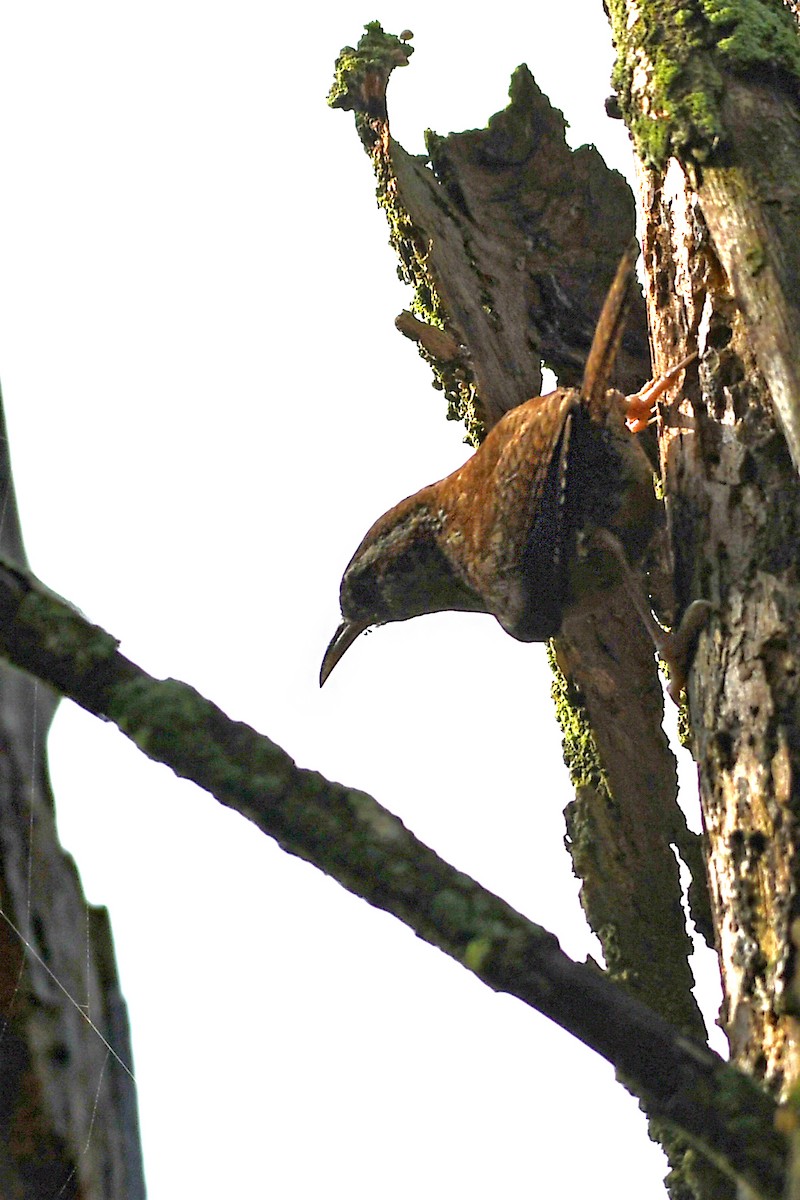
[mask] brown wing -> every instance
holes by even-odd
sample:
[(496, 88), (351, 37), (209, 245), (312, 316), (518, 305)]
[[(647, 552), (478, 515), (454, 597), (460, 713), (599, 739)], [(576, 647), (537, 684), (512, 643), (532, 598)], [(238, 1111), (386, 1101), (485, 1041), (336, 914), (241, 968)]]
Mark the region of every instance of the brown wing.
[(541, 639), (550, 635), (557, 611), (560, 615), (563, 544), (563, 514), (571, 408), (581, 400), (577, 390), (560, 389), (544, 397), (538, 397), (507, 413), (459, 475), (464, 495), (481, 496), (481, 508), (463, 528), (469, 530), (469, 549), (462, 559), (471, 585), (485, 598), (488, 607), (512, 635)]

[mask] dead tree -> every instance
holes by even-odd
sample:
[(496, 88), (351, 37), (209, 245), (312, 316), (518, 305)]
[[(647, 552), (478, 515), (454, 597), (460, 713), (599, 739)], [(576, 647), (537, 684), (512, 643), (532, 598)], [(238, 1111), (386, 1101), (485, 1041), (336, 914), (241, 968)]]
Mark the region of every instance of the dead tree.
[[(723, 1022), (734, 1060), (783, 1100), (797, 1076), (793, 990), (798, 727), (797, 650), (800, 423), (800, 259), (797, 29), (779, 0), (731, 8), (704, 3), (637, 5), (618, 0), (609, 7), (618, 57), (611, 111), (627, 120), (639, 158), (639, 221), (647, 280), (645, 304), (632, 314), (615, 381), (628, 390), (696, 351), (680, 406), (660, 405), (657, 456), (665, 495), (665, 537), (654, 548), (650, 590), (659, 616), (672, 625), (698, 595), (711, 600), (715, 613), (703, 632), (684, 716), (700, 773), (705, 845), (689, 832), (676, 802), (675, 765), (661, 729), (662, 699), (650, 645), (631, 620), (624, 595), (605, 597), (595, 610), (567, 620), (553, 645), (554, 693), (577, 798), (567, 812), (569, 841), (589, 922), (602, 941), (609, 974), (685, 1031), (704, 1036), (694, 999), (674, 846), (693, 875), (690, 900), (694, 921), (719, 954), (724, 986)], [(415, 302), (397, 326), (414, 339), (474, 442), (511, 407), (540, 392), (542, 362), (567, 386), (578, 379), (605, 290), (636, 219), (636, 203), (620, 177), (606, 169), (593, 148), (567, 149), (562, 115), (552, 109), (524, 66), (512, 78), (509, 106), (480, 131), (427, 139), (428, 161), (407, 155), (390, 135), (384, 91), (392, 68), (407, 64), (412, 48), (373, 25), (339, 60), (330, 103), (354, 111), (359, 135), (376, 168), (379, 199)], [(675, 1197), (732, 1193), (664, 1128), (656, 1127), (673, 1167), (668, 1186)]]

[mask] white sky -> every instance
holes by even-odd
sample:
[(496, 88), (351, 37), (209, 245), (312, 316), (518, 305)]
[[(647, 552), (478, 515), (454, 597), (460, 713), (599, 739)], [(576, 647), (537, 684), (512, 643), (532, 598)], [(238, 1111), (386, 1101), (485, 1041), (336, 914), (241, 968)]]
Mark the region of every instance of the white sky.
[[(569, 799), (542, 648), (515, 644), (489, 617), (446, 615), (381, 629), (353, 647), (321, 693), (316, 683), (321, 656), (338, 620), (338, 579), (365, 530), (389, 505), (460, 464), (467, 452), (414, 348), (393, 330), (394, 316), (407, 305), (352, 117), (325, 107), (335, 55), (371, 18), (415, 34), (412, 66), (395, 73), (389, 95), (394, 135), (416, 152), (426, 125), (442, 132), (481, 125), (506, 103), (509, 74), (523, 60), (570, 122), (572, 144), (593, 140), (613, 166), (630, 167), (626, 130), (603, 115), (612, 55), (601, 0), (478, 5), (384, 1), (379, 10), (346, 0), (320, 9), (235, 2), (43, 3), (4, 6), (0, 26), (0, 365), (23, 528), (33, 570), (122, 641), (122, 651), (153, 673), (187, 679), (231, 714), (270, 735), (303, 765), (369, 791), (443, 855), (558, 934), (570, 954), (597, 953), (585, 928), (564, 842), (563, 808)], [(132, 1026), (149, 1200), (339, 1196), (357, 1200), (525, 1198), (613, 1193), (617, 1200), (660, 1198), (664, 1161), (608, 1066), (520, 1003), (494, 994), (400, 925), (282, 852), (236, 815), (141, 756), (120, 734), (64, 702), (50, 741), (62, 840), (76, 857), (90, 900), (109, 905)]]

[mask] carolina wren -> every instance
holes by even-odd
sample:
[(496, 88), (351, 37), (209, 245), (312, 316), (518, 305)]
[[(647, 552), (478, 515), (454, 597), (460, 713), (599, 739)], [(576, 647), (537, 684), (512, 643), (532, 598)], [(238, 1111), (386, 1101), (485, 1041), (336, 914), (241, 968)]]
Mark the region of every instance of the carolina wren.
[(663, 654), (669, 636), (654, 620), (641, 585), (628, 565), (639, 563), (652, 535), (658, 511), (650, 462), (630, 429), (645, 426), (658, 397), (691, 359), (685, 359), (661, 379), (630, 398), (606, 386), (620, 340), (637, 250), (635, 243), (623, 258), (601, 313), (580, 389), (561, 388), (513, 408), (495, 425), (473, 456), (457, 471), (398, 503), (371, 527), (345, 570), (340, 593), (342, 620), (322, 660), (321, 686), (352, 642), (368, 627), (444, 610), (492, 613), (508, 633), (520, 641), (543, 641), (558, 633), (564, 612), (623, 577), (637, 593), (633, 600)]

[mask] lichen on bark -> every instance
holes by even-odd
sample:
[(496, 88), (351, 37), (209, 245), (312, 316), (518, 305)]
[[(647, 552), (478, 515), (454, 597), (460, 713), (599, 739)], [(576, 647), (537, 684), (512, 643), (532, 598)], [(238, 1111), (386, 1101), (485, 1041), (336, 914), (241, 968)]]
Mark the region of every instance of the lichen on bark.
[(700, 164), (710, 161), (724, 162), (728, 151), (727, 126), (722, 113), (726, 72), (747, 77), (760, 71), (794, 89), (800, 76), (800, 49), (795, 22), (780, 0), (637, 0), (608, 0), (607, 6), (617, 53), (613, 79), (622, 112), (641, 160), (650, 167), (662, 168), (673, 154)]

